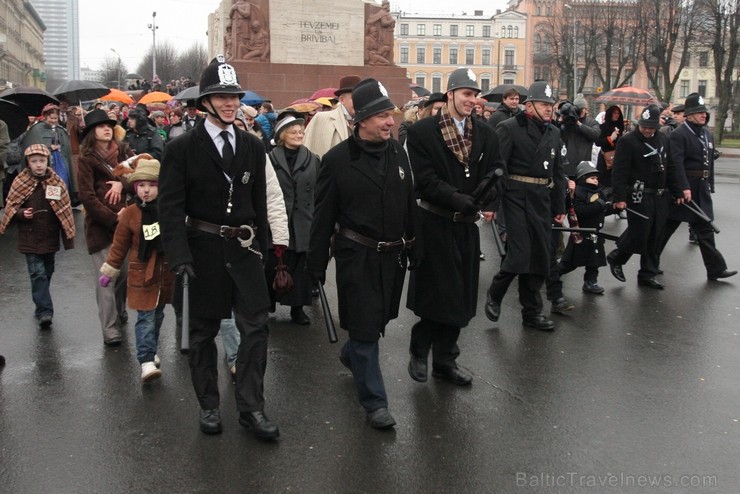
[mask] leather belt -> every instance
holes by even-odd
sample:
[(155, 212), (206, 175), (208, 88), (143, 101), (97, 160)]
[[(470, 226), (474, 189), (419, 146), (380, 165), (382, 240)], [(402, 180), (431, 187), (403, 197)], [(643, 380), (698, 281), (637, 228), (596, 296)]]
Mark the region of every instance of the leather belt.
[(237, 227), (225, 225), (220, 225), (193, 218), (188, 216), (185, 221), (185, 225), (201, 231), (229, 239), (244, 239), (248, 240), (254, 237), (257, 228), (250, 225), (242, 225)]
[(415, 238), (408, 240), (402, 237), (400, 240), (389, 242), (380, 242), (360, 234), (348, 228), (340, 227), (337, 233), (353, 241), (377, 251), (378, 252), (389, 252), (400, 251), (405, 249), (409, 249), (414, 245)]
[(508, 178), (515, 181), (532, 184), (544, 186), (553, 187), (553, 183), (552, 179), (548, 178), (542, 178), (525, 176), (517, 175), (508, 175)]
[(642, 190), (643, 193), (654, 194), (660, 196), (667, 190), (665, 189), (657, 189), (644, 187)]
[(435, 214), (455, 222), (468, 223), (474, 223), (480, 219), (480, 215), (476, 213), (472, 215), (464, 215), (460, 212), (454, 212), (434, 205), (424, 200), (420, 200), (418, 204), (421, 208), (425, 209)]
[(709, 170), (686, 170), (685, 172), (686, 176), (695, 177), (706, 179), (709, 178)]

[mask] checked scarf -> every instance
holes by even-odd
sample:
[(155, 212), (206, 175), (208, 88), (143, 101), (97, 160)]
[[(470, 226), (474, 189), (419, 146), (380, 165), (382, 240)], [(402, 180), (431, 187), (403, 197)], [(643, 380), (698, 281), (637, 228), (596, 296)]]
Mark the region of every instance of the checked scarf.
[(60, 200), (48, 200), (53, 211), (59, 219), (67, 239), (72, 239), (75, 235), (75, 224), (71, 209), (71, 201), (64, 182), (51, 168), (47, 168), (47, 175), (41, 178), (34, 177), (30, 169), (24, 168), (13, 182), (9, 191), (4, 215), (0, 224), (0, 233), (4, 233), (10, 221), (15, 215), (25, 200), (31, 196), (37, 186), (45, 187), (48, 185), (60, 187), (62, 191)]
[(449, 113), (446, 106), (443, 106), (440, 111), (440, 119), (439, 124), (441, 133), (444, 141), (447, 146), (463, 166), (467, 167), (470, 153), (472, 148), (472, 119), (469, 115), (465, 121), (465, 137), (461, 136), (453, 118)]

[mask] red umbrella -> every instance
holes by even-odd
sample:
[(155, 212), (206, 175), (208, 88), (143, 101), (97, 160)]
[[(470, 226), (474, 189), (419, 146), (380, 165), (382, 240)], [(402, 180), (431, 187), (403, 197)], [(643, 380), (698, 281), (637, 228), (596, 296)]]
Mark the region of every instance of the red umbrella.
[(329, 88), (325, 88), (315, 91), (310, 98), (311, 100), (315, 100), (319, 98), (324, 97), (335, 98), (335, 93), (337, 89), (335, 88), (327, 87)]
[(652, 103), (656, 103), (657, 99), (647, 91), (630, 86), (624, 86), (607, 91), (593, 100), (597, 102), (641, 106), (646, 106)]

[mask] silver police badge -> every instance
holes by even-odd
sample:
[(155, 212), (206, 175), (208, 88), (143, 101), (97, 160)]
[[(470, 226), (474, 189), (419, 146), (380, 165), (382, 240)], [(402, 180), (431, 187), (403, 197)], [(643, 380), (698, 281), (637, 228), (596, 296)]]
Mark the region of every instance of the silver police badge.
[(238, 84), (236, 72), (232, 66), (228, 64), (223, 64), (218, 67), (218, 71), (219, 81), (221, 85), (234, 85)]
[(468, 77), (471, 81), (476, 82), (476, 76), (474, 72), (470, 69), (468, 69), (467, 74)]
[(405, 176), (405, 172), (401, 166), (398, 167), (399, 172), (399, 176), (401, 180), (404, 180)]
[(383, 96), (387, 97), (389, 96), (387, 91), (385, 87), (384, 87), (382, 83), (378, 82), (378, 86), (379, 90)]
[(549, 84), (547, 84), (544, 91), (545, 95), (549, 98), (552, 97), (552, 89)]
[(251, 175), (250, 172), (245, 172), (241, 180), (242, 184), (246, 185), (248, 182)]
[(648, 109), (645, 109), (643, 113), (642, 114), (642, 119), (647, 120), (650, 118), (650, 113)]
[(702, 96), (699, 96), (698, 100), (698, 104), (700, 105), (704, 105), (704, 100)]

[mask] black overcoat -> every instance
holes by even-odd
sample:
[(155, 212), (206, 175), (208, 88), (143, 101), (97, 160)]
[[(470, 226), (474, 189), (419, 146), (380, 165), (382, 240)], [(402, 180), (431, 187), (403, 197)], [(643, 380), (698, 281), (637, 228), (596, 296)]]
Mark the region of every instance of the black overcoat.
[[(675, 167), (675, 171), (678, 187), (682, 190), (690, 189), (693, 201), (712, 219), (714, 219), (713, 209), (712, 192), (714, 188), (714, 146), (712, 134), (704, 127), (697, 127), (686, 122), (670, 133), (670, 147), (671, 159)], [(702, 221), (685, 206), (672, 204), (669, 217), (676, 221), (690, 222), (694, 223)], [(686, 171), (701, 172), (707, 171), (708, 178), (692, 176), (687, 176)]]
[[(613, 202), (626, 202), (629, 208), (647, 216), (647, 220), (628, 212), (628, 226), (617, 242), (617, 247), (624, 252), (634, 254), (644, 254), (652, 233), (655, 238), (660, 238), (668, 213), (672, 194), (677, 197), (682, 194), (675, 180), (674, 168), (669, 153), (669, 137), (659, 131), (651, 138), (644, 137), (639, 128), (626, 134), (617, 141), (612, 172)], [(634, 193), (634, 186), (637, 180), (644, 183), (644, 187), (650, 189), (667, 189), (661, 196), (644, 191), (641, 198)], [(652, 154), (654, 149), (658, 154)]]
[[(400, 144), (391, 139), (383, 157), (386, 163), (384, 177), (373, 162), (357, 143), (353, 135), (327, 152), (322, 159), (317, 182), (316, 201), (306, 268), (313, 273), (325, 272), (329, 259), (330, 240), (337, 224), (371, 239), (390, 242), (414, 237), (414, 210), (416, 206), (413, 191), (413, 179), (406, 154)], [(337, 234), (334, 245), (340, 326), (349, 332), (350, 338), (370, 342), (377, 341), (390, 320), (397, 317), (407, 263), (406, 254), (397, 252), (380, 252)]]
[[(190, 304), (192, 316), (213, 319), (226, 319), (231, 317), (235, 288), (256, 311), (269, 308), (270, 303), (260, 253), (264, 255), (268, 240), (268, 228), (266, 206), (265, 164), (266, 156), (264, 147), (259, 139), (245, 132), (237, 132), (233, 164), (233, 205), (231, 214), (226, 214), (229, 186), (219, 151), (206, 130), (203, 122), (199, 122), (193, 130), (177, 137), (168, 144), (163, 158), (159, 181), (159, 215), (164, 247), (169, 264), (174, 267), (184, 263), (193, 263), (196, 277), (190, 283)], [(238, 240), (223, 238), (217, 235), (186, 227), (185, 216), (216, 224), (232, 226), (251, 225), (256, 227), (256, 236), (250, 250), (242, 247)]]
[[(593, 186), (589, 184), (577, 184), (572, 202), (581, 228), (591, 228), (602, 229), (604, 222), (606, 197), (602, 188)], [(582, 242), (576, 244), (572, 233), (562, 257), (563, 261), (573, 266), (579, 266), (598, 267), (607, 265), (604, 248), (604, 238), (600, 236), (584, 234)]]
[[(472, 223), (455, 222), (424, 209), (418, 208), (419, 225), (417, 239), (420, 243), (422, 260), (420, 267), (411, 272), (408, 294), (407, 307), (420, 317), (451, 326), (465, 327), (476, 314), (478, 291), (480, 242), (478, 226)], [(473, 118), (472, 145), (469, 160), (469, 177), (465, 177), (464, 168), (444, 142), (439, 126), (440, 114), (434, 117), (423, 119), (410, 127), (406, 144), (414, 175), (418, 197), (452, 213), (455, 209), (450, 201), (454, 192), (472, 194), (481, 183), (491, 177), (495, 168), (505, 169), (500, 158), (496, 133), (485, 123)]]
[(551, 232), (554, 215), (565, 214), (565, 198), (566, 182), (562, 166), (562, 161), (567, 151), (561, 141), (559, 129), (551, 124), (545, 124), (543, 133), (540, 126), (522, 112), (515, 117), (498, 124), (497, 131), (501, 153), (509, 174), (530, 177), (552, 179), (551, 187), (517, 181), (510, 179), (506, 181), (502, 204), (507, 230), (507, 254), (501, 266), (502, 271), (519, 274), (527, 273), (548, 276)]

